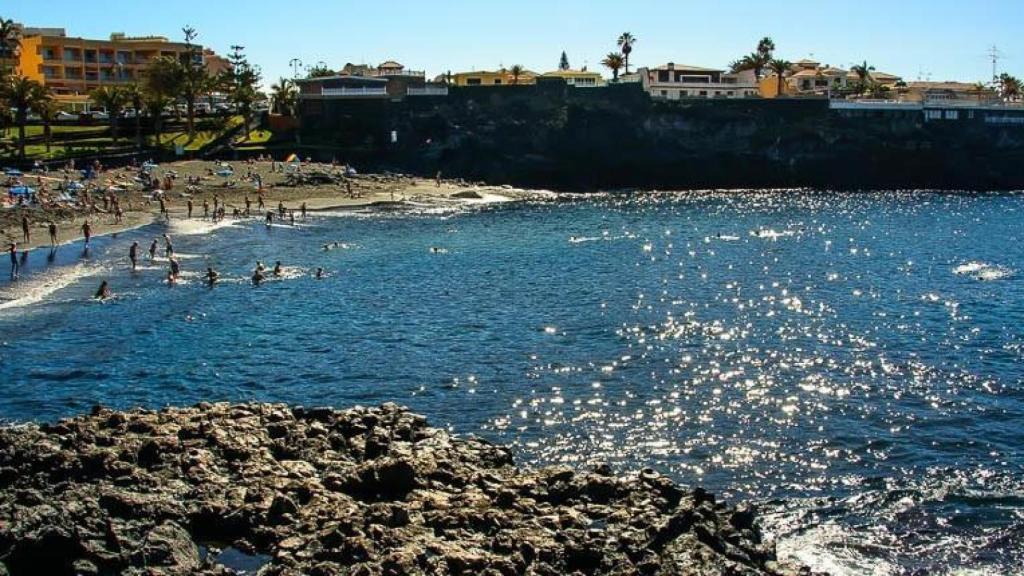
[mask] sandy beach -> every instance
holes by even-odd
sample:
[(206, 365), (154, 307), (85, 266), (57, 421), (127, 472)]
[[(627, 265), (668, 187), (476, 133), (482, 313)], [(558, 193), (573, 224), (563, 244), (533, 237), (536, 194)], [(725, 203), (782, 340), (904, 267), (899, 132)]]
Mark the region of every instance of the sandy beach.
[[(298, 211), (304, 202), (308, 211), (358, 208), (404, 202), (435, 203), (481, 199), (500, 201), (537, 197), (537, 193), (505, 187), (495, 187), (443, 180), (438, 185), (435, 180), (398, 175), (367, 174), (341, 177), (341, 168), (329, 164), (303, 163), (299, 173), (304, 177), (315, 173), (337, 177), (337, 182), (319, 184), (307, 183), (289, 184), (289, 175), (281, 172), (282, 164), (269, 162), (220, 162), (196, 160), (162, 164), (152, 170), (153, 176), (162, 180), (170, 172), (175, 174), (172, 188), (164, 193), (170, 220), (187, 218), (187, 200), (193, 200), (193, 219), (203, 219), (203, 201), (208, 202), (212, 210), (215, 195), (226, 205), (226, 215), (229, 220), (234, 209), (244, 212), (246, 195), (251, 201), (253, 211), (257, 211), (257, 176), (262, 180), (265, 210), (276, 210), (281, 203), (288, 210)], [(140, 169), (127, 167), (102, 171), (89, 185), (94, 207), (84, 206), (78, 203), (62, 203), (50, 206), (6, 207), (0, 210), (0, 240), (4, 243), (17, 242), (20, 251), (50, 244), (47, 230), (48, 222), (54, 221), (58, 228), (58, 244), (71, 242), (82, 238), (82, 225), (89, 220), (93, 236), (101, 236), (143, 226), (161, 218), (159, 202), (135, 180)], [(63, 171), (46, 173), (26, 175), (23, 182), (37, 190), (46, 185), (52, 192), (66, 176)], [(124, 211), (122, 222), (116, 224), (113, 213), (102, 210), (101, 193), (113, 185), (119, 189), (116, 193)], [(32, 240), (24, 243), (21, 225), (22, 215), (28, 215)], [(215, 174), (227, 166), (233, 168), (233, 175), (224, 177)], [(198, 179), (196, 184), (188, 185), (189, 178)]]

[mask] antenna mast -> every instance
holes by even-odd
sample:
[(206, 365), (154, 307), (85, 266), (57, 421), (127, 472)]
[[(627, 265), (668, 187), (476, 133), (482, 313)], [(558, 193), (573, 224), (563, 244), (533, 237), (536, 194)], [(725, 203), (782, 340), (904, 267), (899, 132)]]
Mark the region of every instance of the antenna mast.
[(992, 67), (992, 80), (993, 84), (998, 84), (999, 79), (998, 72), (998, 62), (1002, 57), (1002, 52), (998, 50), (997, 46), (993, 45), (986, 54), (991, 59)]

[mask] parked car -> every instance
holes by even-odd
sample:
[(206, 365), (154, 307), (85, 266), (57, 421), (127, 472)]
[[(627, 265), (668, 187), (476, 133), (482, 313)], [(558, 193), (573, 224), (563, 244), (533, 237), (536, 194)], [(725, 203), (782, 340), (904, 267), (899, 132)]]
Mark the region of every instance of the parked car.
[(70, 113), (66, 111), (60, 110), (56, 115), (56, 121), (73, 121), (79, 119), (79, 115)]

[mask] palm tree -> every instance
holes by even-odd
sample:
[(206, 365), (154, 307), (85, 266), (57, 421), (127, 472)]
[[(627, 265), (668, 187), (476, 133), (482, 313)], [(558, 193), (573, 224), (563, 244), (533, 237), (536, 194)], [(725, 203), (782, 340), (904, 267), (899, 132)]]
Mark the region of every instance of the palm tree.
[(143, 147), (143, 142), (141, 120), (141, 116), (144, 105), (144, 94), (141, 86), (135, 82), (122, 88), (122, 95), (126, 104), (130, 104), (134, 111), (134, 122), (136, 147), (140, 149)]
[(625, 32), (617, 39), (617, 45), (619, 46), (624, 58), (624, 65), (625, 73), (629, 75), (629, 58), (637, 39), (629, 32)]
[(1019, 79), (1007, 73), (1004, 73), (1000, 75), (998, 83), (1001, 95), (1004, 99), (1011, 102), (1019, 99), (1021, 95), (1022, 85)]
[(770, 60), (766, 58), (757, 52), (755, 52), (745, 56), (731, 64), (731, 70), (733, 73), (745, 70), (753, 70), (757, 80), (762, 78), (764, 69), (770, 64)]
[(977, 82), (972, 86), (971, 91), (975, 93), (978, 100), (980, 102), (982, 101), (984, 93), (988, 90), (987, 86), (981, 82)]
[(127, 100), (126, 93), (122, 88), (103, 86), (94, 90), (90, 95), (91, 100), (99, 106), (105, 109), (108, 115), (111, 131), (112, 140), (116, 143), (118, 139), (119, 120)]
[(293, 116), (297, 97), (297, 89), (293, 81), (283, 77), (275, 84), (271, 85), (271, 99), (273, 109), (279, 114), (285, 116)]
[(9, 68), (9, 61), (13, 58), (17, 51), (20, 44), (20, 30), (15, 25), (14, 20), (0, 18), (0, 78), (6, 75)]
[(865, 61), (861, 64), (851, 67), (851, 71), (858, 77), (859, 91), (863, 92), (868, 89), (871, 78), (871, 72), (876, 69)]
[(613, 76), (613, 81), (618, 81), (619, 71), (624, 65), (624, 59), (622, 55), (615, 52), (611, 52), (606, 56), (602, 62), (602, 65), (612, 70)]
[(769, 37), (764, 37), (759, 42), (756, 49), (756, 54), (759, 56), (761, 61), (766, 64), (770, 63), (774, 59), (773, 54), (776, 47), (774, 41)]
[(783, 59), (772, 59), (768, 64), (769, 69), (777, 75), (777, 97), (783, 96), (784, 90), (784, 77), (786, 72), (792, 67), (792, 63)]
[(18, 126), (19, 134), (18, 142), (19, 158), (25, 159), (25, 128), (28, 110), (34, 107), (37, 103), (48, 95), (48, 90), (39, 82), (20, 75), (8, 77), (2, 87), (3, 98), (8, 106), (15, 109), (15, 120)]
[(512, 76), (512, 84), (517, 85), (520, 77), (523, 73), (524, 69), (521, 65), (516, 64), (511, 67), (510, 72)]
[(33, 109), (39, 116), (43, 124), (45, 147), (47, 153), (51, 152), (52, 132), (52, 125), (56, 120), (57, 114), (61, 111), (55, 99), (47, 93), (44, 97), (34, 104)]
[(161, 145), (161, 140), (163, 121), (163, 114), (166, 107), (172, 103), (173, 99), (165, 94), (157, 92), (152, 92), (146, 91), (144, 99), (144, 106), (152, 122), (156, 146)]

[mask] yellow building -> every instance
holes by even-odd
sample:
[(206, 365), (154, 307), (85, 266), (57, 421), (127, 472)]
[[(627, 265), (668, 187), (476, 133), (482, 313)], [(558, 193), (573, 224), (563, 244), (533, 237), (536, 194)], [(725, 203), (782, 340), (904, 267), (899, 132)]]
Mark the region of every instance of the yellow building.
[[(63, 28), (23, 28), (20, 49), (15, 66), (17, 73), (41, 82), (51, 90), (60, 102), (71, 106), (88, 104), (88, 93), (102, 86), (129, 84), (139, 80), (144, 69), (154, 60), (161, 57), (188, 59), (185, 43), (170, 42), (167, 38), (157, 36), (139, 37), (128, 37), (123, 34), (112, 34), (109, 40), (92, 40), (67, 36)], [(206, 55), (200, 46), (192, 57), (198, 62), (204, 62), (208, 59), (221, 65), (220, 58), (211, 52)]]
[(503, 68), (497, 71), (487, 71), (463, 72), (449, 75), (450, 84), (457, 86), (483, 86), (506, 85), (530, 85), (535, 84), (538, 75), (534, 72), (527, 70), (523, 70), (517, 77), (513, 75), (511, 71)]
[(600, 73), (584, 70), (558, 70), (545, 73), (540, 77), (545, 78), (562, 78), (568, 85), (578, 87), (598, 87), (606, 85), (604, 79)]

